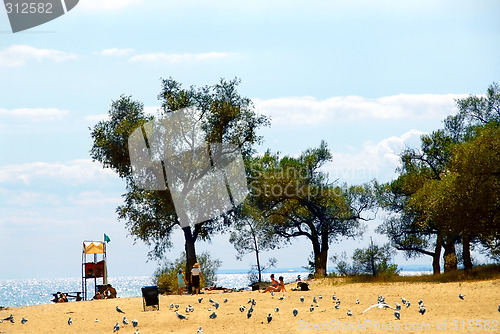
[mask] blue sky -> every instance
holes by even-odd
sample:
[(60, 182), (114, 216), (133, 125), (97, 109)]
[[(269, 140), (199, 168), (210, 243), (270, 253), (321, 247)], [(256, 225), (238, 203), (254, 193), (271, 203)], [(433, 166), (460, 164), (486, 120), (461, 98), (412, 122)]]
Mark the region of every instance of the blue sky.
[[(160, 90), (160, 78), (172, 77), (187, 86), (215, 84), (220, 78), (241, 77), (240, 93), (254, 100), (257, 111), (272, 117), (272, 126), (261, 131), (265, 141), (259, 150), (269, 149), (287, 154), (297, 154), (326, 140), (334, 156), (333, 162), (325, 167), (332, 179), (357, 184), (376, 178), (382, 182), (390, 181), (398, 164), (397, 154), (406, 146), (416, 146), (420, 135), (440, 128), (444, 117), (455, 112), (454, 99), (485, 92), (487, 86), (500, 78), (500, 3), (495, 1), (225, 1), (82, 0), (73, 10), (58, 19), (26, 31), (12, 34), (4, 7), (0, 8), (0, 248), (1, 278), (79, 277), (82, 240), (101, 240), (104, 232), (110, 236), (109, 265), (111, 275), (149, 275), (156, 269), (156, 262), (145, 263), (147, 248), (139, 242), (135, 244), (114, 212), (125, 190), (124, 181), (88, 158), (91, 141), (89, 128), (105, 117), (111, 103), (122, 94), (131, 95), (153, 112), (158, 105), (157, 96)], [(216, 236), (212, 243), (197, 242), (197, 251), (207, 250), (222, 260), (224, 269), (249, 267), (251, 255), (238, 262), (227, 236)], [(266, 255), (278, 257), (278, 267), (298, 267), (306, 264), (311, 247), (307, 240), (297, 240), (293, 245)], [(384, 238), (371, 232), (384, 216), (380, 216), (371, 223), (364, 239), (344, 241), (331, 245), (330, 254), (366, 246), (371, 235), (381, 243)], [(183, 249), (183, 238), (179, 231), (174, 235), (175, 247), (166, 254), (175, 259)], [(430, 264), (430, 258), (421, 258), (407, 263), (401, 254), (396, 257), (399, 264), (414, 263)]]

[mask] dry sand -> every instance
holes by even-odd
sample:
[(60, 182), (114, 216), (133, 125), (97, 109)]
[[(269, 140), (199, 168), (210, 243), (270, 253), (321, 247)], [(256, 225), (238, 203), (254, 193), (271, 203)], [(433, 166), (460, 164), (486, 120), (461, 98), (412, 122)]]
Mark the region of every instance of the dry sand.
[[(500, 280), (454, 283), (400, 283), (334, 284), (326, 280), (316, 280), (310, 283), (311, 292), (289, 291), (284, 293), (285, 299), (280, 301), (281, 292), (273, 297), (268, 293), (249, 292), (217, 293), (207, 292), (199, 296), (177, 295), (160, 296), (160, 311), (143, 311), (142, 298), (118, 298), (114, 300), (102, 300), (43, 305), (5, 309), (0, 311), (0, 319), (14, 315), (15, 323), (6, 322), (0, 323), (0, 333), (112, 333), (115, 322), (120, 322), (121, 328), (118, 333), (134, 333), (133, 325), (122, 326), (123, 315), (116, 311), (116, 306), (120, 306), (126, 313), (127, 320), (138, 319), (140, 334), (159, 333), (196, 333), (201, 325), (204, 333), (316, 333), (320, 332), (355, 333), (500, 333), (500, 313), (498, 309), (500, 302)], [(378, 295), (383, 295), (387, 303), (393, 306), (404, 297), (410, 300), (412, 306), (401, 309), (401, 320), (395, 320), (394, 310), (373, 308), (365, 313), (362, 312), (376, 302)], [(252, 317), (247, 320), (246, 311), (240, 314), (239, 305), (251, 306), (247, 302), (250, 297), (256, 300)], [(179, 320), (174, 311), (169, 308), (169, 303), (180, 304), (180, 313), (188, 315), (189, 320)], [(209, 319), (209, 308), (215, 309), (209, 301), (209, 297), (220, 303), (216, 319)], [(418, 299), (425, 301), (426, 313), (421, 316), (418, 311)], [(323, 298), (318, 300), (318, 305), (313, 312), (309, 311), (314, 296)], [(341, 300), (340, 310), (334, 308), (333, 293)], [(189, 303), (194, 307), (194, 312), (186, 314), (185, 309)], [(298, 308), (297, 318), (292, 315), (292, 308)], [(266, 318), (270, 312), (273, 318), (268, 325)], [(25, 325), (21, 324), (21, 317), (29, 319)], [(74, 321), (71, 326), (67, 324), (69, 316)], [(465, 301), (458, 298), (459, 292), (465, 296)], [(304, 296), (306, 302), (300, 303), (299, 296)], [(346, 315), (349, 308), (353, 316)], [(198, 297), (203, 297), (203, 301), (198, 303)], [(273, 310), (279, 306), (279, 313)], [(289, 284), (287, 289), (295, 286)], [(357, 298), (361, 303), (355, 304)], [(222, 302), (227, 297), (227, 303)]]

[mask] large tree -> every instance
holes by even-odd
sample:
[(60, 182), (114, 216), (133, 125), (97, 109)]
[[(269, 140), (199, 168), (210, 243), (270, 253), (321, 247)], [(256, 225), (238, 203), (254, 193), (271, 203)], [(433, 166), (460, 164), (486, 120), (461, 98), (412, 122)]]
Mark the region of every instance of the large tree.
[[(258, 128), (268, 124), (268, 118), (257, 114), (250, 99), (240, 96), (236, 88), (240, 81), (236, 79), (227, 81), (222, 79), (213, 86), (182, 88), (181, 84), (170, 78), (162, 80), (162, 88), (158, 98), (162, 105), (156, 116), (144, 113), (143, 104), (127, 96), (122, 96), (112, 103), (107, 120), (101, 121), (90, 130), (94, 142), (90, 153), (93, 159), (101, 162), (105, 168), (112, 168), (126, 183), (125, 203), (117, 208), (119, 218), (125, 220), (127, 229), (136, 240), (140, 240), (153, 248), (148, 255), (152, 258), (161, 258), (166, 250), (171, 246), (172, 231), (181, 225), (181, 218), (174, 202), (173, 193), (165, 172), (165, 164), (170, 162), (173, 171), (178, 166), (174, 163), (185, 163), (186, 157), (181, 156), (168, 162), (151, 154), (151, 159), (155, 158), (163, 173), (156, 170), (144, 169), (152, 175), (160, 179), (163, 189), (148, 189), (138, 182), (137, 171), (132, 169), (129, 142), (131, 136), (138, 128), (144, 135), (152, 129), (158, 131), (154, 126), (171, 119), (170, 115), (180, 109), (194, 107), (193, 120), (201, 131), (197, 134), (187, 133), (180, 128), (176, 138), (168, 138), (168, 132), (162, 138), (170, 144), (175, 141), (185, 141), (178, 146), (192, 144), (194, 135), (203, 135), (206, 146), (201, 148), (201, 152), (210, 152), (212, 159), (209, 165), (204, 165), (198, 169), (209, 168), (214, 163), (217, 147), (222, 147), (213, 144), (229, 145), (239, 150), (245, 159), (252, 154), (252, 145), (259, 142), (261, 138), (255, 133)], [(232, 212), (222, 213), (218, 216), (193, 225), (182, 226), (185, 240), (186, 262), (186, 272), (189, 272), (196, 261), (195, 242), (199, 239), (209, 239), (213, 233), (219, 231), (229, 224), (233, 216)], [(196, 154), (188, 157), (192, 164), (197, 164)], [(146, 147), (150, 150), (153, 143), (146, 141)], [(188, 175), (194, 179), (200, 175)], [(175, 128), (171, 123), (166, 125)]]
[(332, 242), (340, 237), (352, 237), (360, 235), (363, 229), (359, 221), (364, 220), (362, 213), (372, 207), (372, 201), (371, 190), (369, 186), (338, 186), (329, 182), (327, 174), (321, 171), (321, 167), (332, 158), (331, 154), (325, 142), (321, 142), (318, 148), (308, 149), (298, 157), (287, 156), (280, 158), (278, 154), (266, 153), (252, 162), (250, 173), (250, 184), (252, 199), (265, 217), (273, 225), (275, 233), (288, 240), (298, 237), (305, 237), (310, 240), (313, 250), (315, 274), (321, 276), (326, 274), (329, 247)]
[[(381, 227), (382, 231), (387, 234), (397, 249), (404, 250), (409, 257), (424, 254), (433, 256), (433, 273), (440, 273), (439, 258), (444, 247), (445, 270), (457, 270), (457, 261), (455, 253), (456, 242), (462, 243), (463, 262), (466, 269), (471, 269), (470, 244), (480, 239), (471, 232), (478, 215), (471, 215), (464, 203), (471, 199), (474, 192), (492, 192), (478, 182), (481, 177), (472, 175), (475, 168), (473, 159), (493, 159), (480, 150), (471, 150), (480, 143), (475, 140), (478, 127), (497, 124), (500, 119), (500, 90), (498, 85), (494, 83), (488, 88), (486, 96), (471, 96), (456, 101), (458, 110), (457, 115), (447, 117), (444, 122), (444, 128), (421, 137), (421, 146), (420, 150), (408, 148), (401, 155), (402, 166), (399, 170), (401, 174), (397, 179), (384, 186), (381, 204), (392, 212)], [(458, 187), (456, 176), (460, 175), (460, 182), (469, 182)], [(495, 239), (488, 238), (485, 244), (495, 244)], [(487, 201), (482, 201), (480, 205), (487, 206)], [(464, 161), (470, 161), (470, 164), (464, 167)], [(458, 170), (459, 166), (462, 166), (460, 174)], [(456, 205), (452, 211), (451, 205)], [(456, 200), (463, 196), (461, 201)]]

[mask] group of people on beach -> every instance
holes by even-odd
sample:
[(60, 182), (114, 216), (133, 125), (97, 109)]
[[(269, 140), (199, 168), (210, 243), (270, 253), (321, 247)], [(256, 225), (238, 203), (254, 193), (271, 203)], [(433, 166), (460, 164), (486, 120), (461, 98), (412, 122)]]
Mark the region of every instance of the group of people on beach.
[[(201, 272), (199, 263), (195, 263), (191, 271), (190, 276), (190, 282), (193, 288), (193, 294), (199, 294), (200, 290), (200, 281), (204, 280), (203, 276)], [(178, 290), (180, 295), (184, 294), (184, 292), (188, 283), (184, 274), (183, 273), (182, 269), (179, 269), (177, 276), (178, 284)]]
[[(274, 274), (272, 274), (270, 275), (271, 281), (271, 285), (266, 288), (263, 292), (264, 293), (273, 291), (274, 292), (286, 292), (286, 290), (283, 276), (281, 276), (278, 278), (279, 282), (275, 280), (275, 278)], [(259, 292), (261, 292), (260, 289)]]
[(117, 297), (117, 293), (115, 288), (110, 284), (107, 284), (106, 291), (105, 289), (102, 293), (98, 291), (94, 297), (92, 298), (95, 299), (112, 299)]

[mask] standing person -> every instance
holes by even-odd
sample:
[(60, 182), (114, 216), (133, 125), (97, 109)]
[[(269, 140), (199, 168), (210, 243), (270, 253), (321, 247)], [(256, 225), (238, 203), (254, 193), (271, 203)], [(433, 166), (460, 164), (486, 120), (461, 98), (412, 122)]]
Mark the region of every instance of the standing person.
[(184, 292), (186, 288), (187, 281), (182, 271), (182, 269), (179, 269), (177, 276), (178, 280), (178, 287), (179, 293), (181, 296)]
[(199, 270), (200, 266), (198, 263), (195, 263), (191, 271), (191, 279), (190, 281), (193, 287), (193, 294), (198, 294), (200, 289), (200, 279), (203, 280), (203, 278), (200, 268)]

